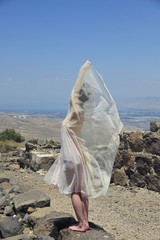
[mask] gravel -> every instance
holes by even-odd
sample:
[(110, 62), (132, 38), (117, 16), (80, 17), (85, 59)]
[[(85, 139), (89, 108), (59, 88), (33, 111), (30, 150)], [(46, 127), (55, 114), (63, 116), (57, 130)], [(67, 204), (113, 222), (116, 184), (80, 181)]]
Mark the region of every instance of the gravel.
[[(111, 184), (108, 191), (107, 195), (104, 197), (95, 198), (90, 198), (89, 215), (89, 221), (94, 223), (98, 225), (111, 234), (115, 236), (115, 239), (120, 240), (133, 240), (137, 239), (144, 240), (160, 240), (160, 197), (159, 193), (147, 190), (148, 189), (141, 189), (135, 188), (131, 190), (120, 186), (116, 186)], [(56, 211), (60, 211), (67, 212), (75, 216), (73, 209), (71, 204), (70, 197), (60, 194), (56, 187), (47, 185), (44, 181), (43, 176), (37, 173), (25, 170), (5, 171), (5, 172), (10, 179), (12, 184), (18, 184), (23, 191), (27, 191), (33, 189), (39, 190), (45, 192), (51, 199), (51, 207)]]

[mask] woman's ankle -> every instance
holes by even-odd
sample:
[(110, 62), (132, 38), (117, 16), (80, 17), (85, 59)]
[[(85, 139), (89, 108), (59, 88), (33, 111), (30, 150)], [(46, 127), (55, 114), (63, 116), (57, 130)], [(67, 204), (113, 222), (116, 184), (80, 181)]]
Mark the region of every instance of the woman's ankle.
[(86, 221), (82, 221), (84, 222), (78, 223), (78, 226), (82, 226), (87, 227), (89, 226), (89, 223)]

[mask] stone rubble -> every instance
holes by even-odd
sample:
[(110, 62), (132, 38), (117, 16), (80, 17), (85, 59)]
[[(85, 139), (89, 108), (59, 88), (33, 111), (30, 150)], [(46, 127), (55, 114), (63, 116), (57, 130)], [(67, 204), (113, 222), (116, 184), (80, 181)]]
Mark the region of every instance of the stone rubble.
[(160, 192), (160, 121), (155, 121), (150, 123), (150, 128), (151, 132), (136, 132), (124, 133), (120, 135), (120, 146), (116, 158), (114, 165), (111, 182), (115, 183), (117, 185), (125, 186), (131, 188), (135, 187), (139, 187), (146, 188), (150, 190)]
[[(76, 223), (76, 222), (73, 216), (67, 213), (63, 212), (58, 212), (54, 211), (50, 206), (50, 198), (43, 192), (36, 190), (31, 190), (23, 192), (18, 185), (11, 185), (10, 180), (1, 168), (0, 175), (0, 235), (0, 239), (13, 240), (24, 240), (28, 239), (37, 240), (52, 240), (73, 239), (77, 240), (82, 239), (106, 239), (113, 240), (115, 239), (103, 229), (96, 230), (93, 225), (93, 229), (85, 234), (85, 238), (83, 238), (83, 233), (73, 233), (68, 229), (69, 225)], [(4, 164), (8, 171), (8, 165)], [(19, 175), (21, 171), (19, 168)], [(14, 171), (18, 171), (17, 169)]]
[[(92, 224), (91, 231), (87, 231), (85, 235), (69, 231), (68, 226), (76, 221), (70, 214), (62, 212), (53, 212), (50, 207), (50, 198), (43, 192), (36, 190), (24, 191), (17, 185), (10, 185), (10, 179), (4, 172), (4, 170), (13, 171), (18, 171), (22, 173), (26, 171), (30, 172), (35, 171), (43, 176), (53, 163), (59, 154), (60, 150), (60, 144), (51, 140), (42, 141), (38, 140), (37, 144), (27, 142), (24, 149), (15, 149), (7, 154), (2, 152), (0, 155), (0, 233), (0, 238), (5, 239), (19, 240), (20, 239), (56, 239), (76, 239), (74, 240), (83, 239), (107, 239), (111, 240), (115, 238), (99, 227)], [(153, 191), (160, 192), (160, 121), (155, 122), (151, 122), (150, 128), (151, 132), (136, 132), (124, 133), (120, 135), (120, 139), (121, 139), (113, 170), (111, 181), (116, 185), (120, 185), (132, 189), (136, 187), (145, 188)]]
[[(147, 188), (154, 191), (160, 192), (160, 121), (155, 121), (150, 123), (151, 132), (129, 132), (120, 134), (120, 144), (119, 148), (114, 165), (111, 181), (117, 185), (125, 186), (130, 188), (137, 187)], [(15, 170), (19, 168), (19, 167), (25, 169), (25, 168), (44, 174), (52, 165), (59, 154), (61, 145), (57, 142), (50, 140), (43, 141), (41, 140), (37, 140), (37, 144), (33, 143), (27, 142), (24, 149), (19, 149), (8, 154), (1, 154), (1, 160), (6, 169)]]

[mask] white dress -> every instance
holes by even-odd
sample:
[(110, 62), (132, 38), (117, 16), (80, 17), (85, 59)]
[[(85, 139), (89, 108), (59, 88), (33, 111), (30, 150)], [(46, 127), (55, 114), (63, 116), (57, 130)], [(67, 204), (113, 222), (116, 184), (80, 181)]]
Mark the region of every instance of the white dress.
[(92, 65), (88, 60), (81, 68), (75, 85), (72, 91), (68, 113), (62, 124), (61, 133), (61, 151), (59, 156), (47, 173), (45, 177), (45, 181), (50, 184), (58, 185), (60, 192), (65, 194), (69, 194), (75, 192), (80, 192), (84, 196), (89, 196), (96, 197), (106, 194), (110, 181), (113, 165), (119, 144), (119, 134), (123, 126), (120, 120), (115, 103), (102, 78)]

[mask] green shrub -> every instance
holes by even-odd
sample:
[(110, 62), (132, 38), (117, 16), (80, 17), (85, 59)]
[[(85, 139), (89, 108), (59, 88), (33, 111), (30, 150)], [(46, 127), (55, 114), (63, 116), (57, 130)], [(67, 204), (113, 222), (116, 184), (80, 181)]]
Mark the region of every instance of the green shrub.
[(5, 129), (4, 131), (0, 133), (0, 139), (1, 141), (12, 140), (16, 142), (22, 143), (21, 142), (25, 141), (24, 137), (19, 133), (17, 132), (13, 129)]
[(4, 144), (3, 147), (1, 144), (0, 147), (0, 153), (8, 153), (12, 151), (16, 150), (16, 146), (12, 146)]

